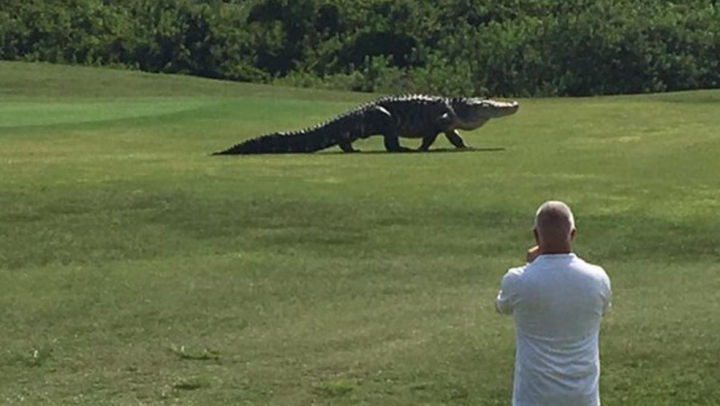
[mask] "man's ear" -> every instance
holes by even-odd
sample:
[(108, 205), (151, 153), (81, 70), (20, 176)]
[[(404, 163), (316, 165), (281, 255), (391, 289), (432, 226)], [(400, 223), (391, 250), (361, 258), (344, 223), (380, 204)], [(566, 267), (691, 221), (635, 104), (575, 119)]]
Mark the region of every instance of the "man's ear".
[(576, 229), (573, 228), (571, 231), (570, 236), (570, 240), (571, 242), (574, 241), (576, 234)]
[(533, 228), (533, 232), (535, 240), (537, 245), (539, 245), (540, 242), (539, 235), (536, 228)]

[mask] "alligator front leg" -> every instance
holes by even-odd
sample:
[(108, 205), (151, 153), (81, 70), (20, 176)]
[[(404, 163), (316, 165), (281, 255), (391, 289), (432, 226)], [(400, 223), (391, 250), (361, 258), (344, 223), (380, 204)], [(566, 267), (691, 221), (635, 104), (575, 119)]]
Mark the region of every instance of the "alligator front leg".
[(445, 134), (447, 138), (456, 148), (463, 149), (468, 148), (464, 141), (462, 137), (457, 130), (454, 130), (450, 131), (446, 131)]

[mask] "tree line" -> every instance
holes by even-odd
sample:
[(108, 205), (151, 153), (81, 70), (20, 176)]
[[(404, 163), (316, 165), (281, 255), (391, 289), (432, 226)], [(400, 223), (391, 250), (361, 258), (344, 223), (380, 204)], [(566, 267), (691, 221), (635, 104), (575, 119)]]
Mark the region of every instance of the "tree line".
[(109, 0), (0, 0), (0, 59), (120, 67), (153, 72), (180, 73), (229, 80), (392, 93), (419, 92), (458, 95), (531, 96), (575, 96), (655, 92), (719, 87), (720, 83), (720, 13), (713, 0), (469, 0)]

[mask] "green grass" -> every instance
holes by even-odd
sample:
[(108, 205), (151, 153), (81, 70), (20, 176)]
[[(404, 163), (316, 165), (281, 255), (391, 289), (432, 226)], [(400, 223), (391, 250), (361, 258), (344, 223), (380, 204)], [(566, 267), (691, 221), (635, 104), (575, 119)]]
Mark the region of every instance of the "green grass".
[(120, 71), (2, 62), (0, 72), (0, 405), (509, 405), (514, 336), (510, 319), (495, 315), (492, 302), (505, 269), (520, 263), (532, 239), (529, 231), (534, 208), (552, 197), (572, 204), (578, 220), (577, 253), (606, 267), (613, 281), (615, 303), (602, 328), (602, 398), (607, 405), (719, 405), (720, 323), (720, 176), (720, 91), (582, 99), (522, 100), (518, 115), (492, 122), (464, 138), (480, 150), (460, 153), (386, 154), (377, 138), (358, 143), (368, 153), (345, 155), (333, 150), (308, 156), (211, 157), (207, 155), (249, 136), (312, 125), (373, 96), (270, 87)]

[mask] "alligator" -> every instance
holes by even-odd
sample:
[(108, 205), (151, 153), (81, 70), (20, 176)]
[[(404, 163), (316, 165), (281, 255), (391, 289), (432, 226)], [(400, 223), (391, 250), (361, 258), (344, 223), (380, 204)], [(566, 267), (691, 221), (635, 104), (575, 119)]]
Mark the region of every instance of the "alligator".
[(441, 132), (458, 149), (468, 148), (458, 130), (474, 130), (485, 124), (490, 119), (514, 114), (520, 108), (516, 101), (507, 102), (481, 98), (447, 97), (420, 95), (403, 95), (401, 96), (387, 96), (368, 102), (317, 125), (300, 131), (271, 133), (247, 140), (222, 151), (216, 152), (212, 155), (259, 154), (306, 153), (319, 151), (337, 145), (343, 152), (359, 152), (351, 146), (354, 141), (367, 138), (373, 135), (383, 135), (385, 149), (390, 152), (405, 152), (414, 150), (401, 146), (399, 142), (399, 137), (423, 139), (418, 151), (427, 151)]

